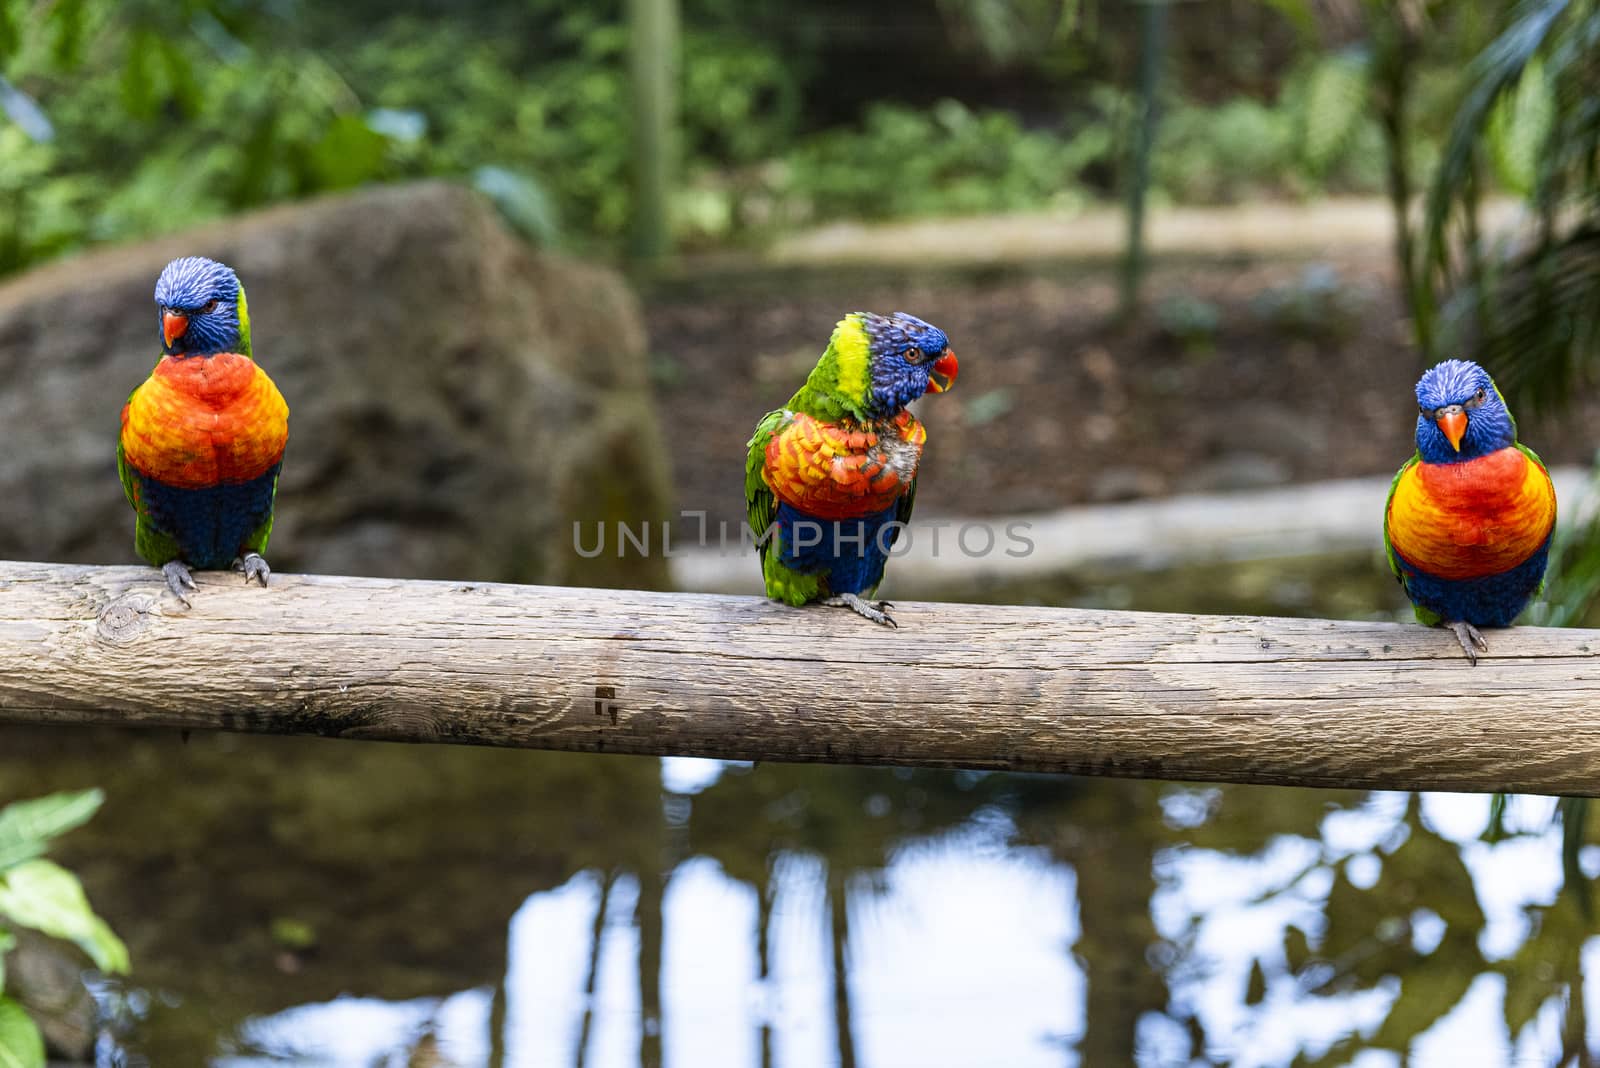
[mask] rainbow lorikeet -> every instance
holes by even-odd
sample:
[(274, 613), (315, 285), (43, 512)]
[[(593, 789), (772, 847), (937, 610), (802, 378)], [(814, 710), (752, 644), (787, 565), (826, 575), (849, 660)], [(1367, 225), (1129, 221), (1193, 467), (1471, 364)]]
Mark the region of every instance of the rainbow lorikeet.
[(886, 602), (871, 603), (896, 537), (911, 515), (925, 431), (905, 406), (926, 393), (941, 393), (952, 386), (959, 368), (945, 333), (921, 319), (900, 312), (891, 316), (855, 312), (840, 320), (819, 362), (787, 405), (764, 416), (748, 444), (745, 485), (748, 516), (760, 552), (766, 593), (771, 598), (797, 606), (812, 602), (849, 608), (873, 622), (895, 627)]
[(1473, 362), (1450, 359), (1425, 372), (1415, 389), (1419, 412), (1416, 428), (1417, 453), (1396, 474), (1386, 505), (1384, 531), (1389, 564), (1424, 624), (1449, 626), (1472, 663), (1488, 647), (1478, 627), (1507, 627), (1542, 588), (1556, 515), (1555, 490), (1544, 464), (1533, 451), (1517, 443), (1515, 422), (1487, 371)]
[(263, 557), (272, 527), (275, 491), (287, 438), (287, 403), (271, 380), (253, 360), (245, 292), (232, 268), (203, 257), (185, 257), (169, 263), (154, 289), (164, 353), (148, 379), (133, 391), (122, 411), (117, 460), (125, 495), (136, 512), (135, 549), (143, 559), (162, 570), (171, 591), (186, 604), (195, 585), (188, 569), (239, 569), (265, 587), (271, 571)]

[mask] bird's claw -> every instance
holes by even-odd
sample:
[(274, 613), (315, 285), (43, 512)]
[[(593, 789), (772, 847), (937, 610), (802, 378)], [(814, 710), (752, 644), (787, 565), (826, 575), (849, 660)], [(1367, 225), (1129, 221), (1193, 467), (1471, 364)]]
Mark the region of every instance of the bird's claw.
[(191, 599), (186, 591), (198, 589), (187, 566), (181, 560), (173, 560), (163, 565), (161, 569), (169, 590), (187, 607), (192, 607)]
[(1452, 630), (1471, 664), (1475, 666), (1478, 652), (1488, 652), (1488, 646), (1483, 636), (1472, 624), (1461, 621), (1449, 621), (1446, 625)]
[(252, 580), (258, 581), (263, 588), (267, 586), (271, 571), (269, 566), (263, 557), (256, 552), (246, 553), (242, 558), (235, 561), (234, 569), (244, 573), (247, 586)]
[(880, 601), (875, 605), (852, 593), (836, 594), (823, 600), (821, 604), (828, 606), (848, 608), (867, 619), (876, 623), (893, 628), (899, 627), (894, 619), (887, 614), (886, 609), (893, 607), (890, 602)]

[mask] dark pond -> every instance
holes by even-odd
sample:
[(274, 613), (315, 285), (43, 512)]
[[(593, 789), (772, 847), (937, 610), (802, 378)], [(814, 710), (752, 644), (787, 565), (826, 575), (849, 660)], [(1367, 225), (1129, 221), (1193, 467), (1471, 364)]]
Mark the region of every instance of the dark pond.
[[(1583, 1064), (1600, 1044), (1600, 936), (1563, 883), (1550, 800), (1514, 800), (1503, 840), (1487, 842), (1488, 798), (1183, 785), (1049, 777), (670, 761), (268, 738), (10, 730), (0, 739), (0, 799), (99, 784), (109, 793), (104, 810), (59, 850), (133, 951), (134, 978), (97, 988), (114, 1026), (99, 1044), (101, 1064), (172, 1066), (588, 1066), (1345, 1065)], [(1357, 615), (1393, 607), (1366, 559), (1161, 576), (1096, 587), (1097, 602), (1132, 606)], [(1087, 600), (1082, 589), (989, 591), (997, 599)], [(1581, 854), (1588, 875), (1600, 874), (1600, 846)]]

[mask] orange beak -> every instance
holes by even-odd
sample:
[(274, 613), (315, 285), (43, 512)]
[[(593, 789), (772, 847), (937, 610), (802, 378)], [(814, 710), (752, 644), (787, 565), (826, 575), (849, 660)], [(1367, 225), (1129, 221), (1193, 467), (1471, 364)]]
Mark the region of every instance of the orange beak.
[(1437, 420), (1437, 424), (1455, 451), (1460, 452), (1460, 442), (1467, 428), (1467, 415), (1462, 411), (1457, 410), (1445, 414)]
[(188, 317), (171, 311), (163, 311), (162, 316), (162, 332), (165, 345), (169, 347), (186, 332), (189, 321)]
[(958, 361), (953, 351), (947, 348), (933, 364), (930, 372), (927, 393), (942, 393), (951, 388), (958, 374)]

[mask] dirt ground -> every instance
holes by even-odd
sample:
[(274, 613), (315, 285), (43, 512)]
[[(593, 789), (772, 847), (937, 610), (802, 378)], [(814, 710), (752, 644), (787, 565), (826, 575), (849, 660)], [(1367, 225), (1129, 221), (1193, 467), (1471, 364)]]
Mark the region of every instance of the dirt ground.
[[(907, 311), (932, 321), (949, 334), (962, 367), (955, 391), (919, 402), (929, 433), (918, 500), (919, 514), (993, 514), (1049, 510), (1076, 504), (1393, 472), (1411, 452), (1415, 413), (1412, 389), (1421, 367), (1395, 294), (1387, 254), (1344, 251), (1318, 260), (1243, 258), (1165, 264), (1150, 276), (1146, 316), (1130, 327), (1115, 324), (1115, 275), (1109, 264), (956, 271), (864, 268), (705, 275), (650, 287), (646, 301), (657, 388), (668, 420), (679, 506), (735, 522), (742, 514), (742, 462), (749, 431), (765, 411), (783, 404), (813, 365), (837, 319), (847, 310)], [(1587, 396), (1560, 417), (1520, 412), (1521, 436), (1550, 462), (1585, 463), (1593, 456), (1600, 403)]]

